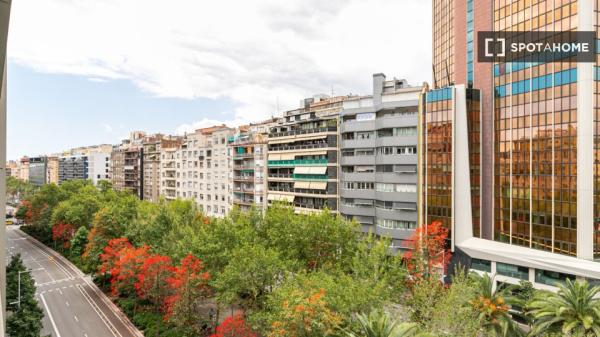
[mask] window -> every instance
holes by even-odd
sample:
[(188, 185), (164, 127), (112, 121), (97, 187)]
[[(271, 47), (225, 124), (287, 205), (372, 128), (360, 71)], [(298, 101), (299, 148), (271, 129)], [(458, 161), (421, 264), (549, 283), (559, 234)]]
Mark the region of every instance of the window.
[(485, 260), (473, 258), (471, 261), (471, 269), (482, 271), (486, 272), (491, 273), (491, 262), (487, 260)]
[(367, 148), (365, 149), (356, 149), (355, 151), (355, 155), (358, 156), (373, 156), (374, 154), (374, 149), (372, 148)]
[(377, 226), (379, 227), (391, 229), (406, 230), (412, 230), (416, 229), (416, 222), (414, 221), (395, 220), (385, 219), (377, 219)]
[(393, 208), (393, 202), (389, 201), (383, 201), (377, 200), (376, 203), (376, 207), (382, 209), (388, 210), (392, 210)]
[(377, 136), (381, 138), (386, 137), (390, 137), (394, 135), (393, 129), (382, 129), (377, 131)]
[(400, 127), (398, 128), (394, 128), (393, 134), (395, 135), (393, 136), (416, 136), (417, 134), (417, 128), (415, 127)]
[(356, 166), (354, 169), (355, 172), (360, 173), (370, 173), (374, 172), (374, 167), (372, 166)]
[(360, 113), (356, 115), (356, 121), (364, 121), (373, 120), (376, 118), (376, 114), (374, 113)]
[(497, 262), (496, 265), (496, 271), (499, 275), (503, 275), (524, 280), (529, 280), (529, 268), (525, 267)]
[(347, 133), (343, 133), (342, 135), (342, 139), (345, 140), (354, 140), (355, 138), (355, 134), (351, 132)]
[(563, 283), (568, 279), (573, 281), (576, 277), (574, 275), (566, 274), (558, 272), (543, 270), (536, 269), (535, 274), (535, 282), (536, 282), (552, 286), (556, 286)]
[(417, 147), (415, 146), (405, 146), (401, 147), (398, 147), (396, 153), (399, 155), (416, 155), (417, 153)]
[(370, 131), (372, 132), (357, 132), (356, 135), (356, 139), (361, 140), (371, 139), (374, 138), (374, 132)]
[(394, 172), (394, 166), (392, 165), (377, 165), (376, 170), (376, 172), (383, 173), (389, 173)]
[(381, 155), (393, 155), (395, 151), (394, 152), (394, 147), (382, 147), (378, 148), (378, 154)]
[(345, 189), (352, 190), (372, 190), (374, 186), (374, 182), (344, 182), (343, 184), (343, 188)]
[(397, 192), (412, 193), (416, 193), (416, 185), (414, 184), (402, 184), (382, 183), (377, 183), (376, 186), (376, 191), (381, 192)]

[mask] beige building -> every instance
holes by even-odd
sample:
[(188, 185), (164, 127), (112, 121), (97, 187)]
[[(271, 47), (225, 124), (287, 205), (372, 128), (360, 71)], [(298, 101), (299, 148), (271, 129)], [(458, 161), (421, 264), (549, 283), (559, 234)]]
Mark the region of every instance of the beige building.
[(143, 199), (143, 141), (146, 133), (139, 131), (131, 133), (129, 139), (123, 140), (121, 144), (114, 146), (112, 149), (110, 161), (111, 163), (110, 176), (114, 189), (120, 191), (130, 191), (141, 199)]
[(21, 180), (25, 181), (29, 181), (29, 159), (28, 157), (24, 157), (20, 159), (19, 163), (19, 167), (18, 174), (19, 172), (18, 178)]
[(155, 134), (144, 138), (143, 145), (143, 191), (144, 199), (153, 202), (157, 202), (160, 200), (161, 190), (161, 153), (163, 148), (176, 148), (181, 144), (182, 138), (174, 136), (166, 136), (162, 134)]
[(175, 200), (177, 197), (177, 162), (176, 157), (181, 146), (185, 139), (183, 139), (176, 143), (171, 143), (166, 146), (161, 147), (160, 152), (160, 196), (168, 200)]
[(55, 156), (50, 156), (52, 157), (47, 157), (46, 171), (46, 183), (50, 184), (54, 184), (58, 185), (59, 183), (59, 158)]
[(194, 133), (186, 135), (182, 144), (175, 156), (176, 162), (176, 196), (185, 199), (193, 199), (207, 215), (221, 217), (227, 214), (232, 205), (232, 164), (231, 147), (227, 146), (233, 141), (236, 130), (223, 125), (196, 130)]
[(16, 162), (18, 161), (11, 160), (7, 162), (6, 167), (6, 176), (9, 177), (18, 178), (19, 176), (19, 163)]

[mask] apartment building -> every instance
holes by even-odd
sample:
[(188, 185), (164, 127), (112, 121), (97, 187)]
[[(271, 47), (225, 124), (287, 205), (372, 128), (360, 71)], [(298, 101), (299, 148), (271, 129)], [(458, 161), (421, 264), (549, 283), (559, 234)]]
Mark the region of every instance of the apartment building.
[(340, 213), (348, 218), (354, 219), (360, 223), (363, 231), (391, 238), (393, 248), (406, 249), (409, 245), (408, 239), (417, 227), (417, 151), (418, 99), (423, 87), (412, 87), (404, 80), (386, 80), (385, 74), (373, 74), (373, 95), (350, 98), (344, 101), (341, 116), (340, 132), (341, 138)]
[(234, 139), (236, 129), (222, 125), (200, 129), (185, 136), (181, 146), (176, 152), (176, 197), (195, 200), (206, 215), (224, 217), (232, 206), (232, 194), (233, 172), (232, 149), (229, 145)]
[(161, 152), (163, 148), (177, 148), (181, 143), (181, 137), (173, 136), (168, 136), (161, 134), (153, 134), (155, 135), (146, 136), (143, 141), (143, 177), (144, 175), (143, 186), (144, 199), (153, 202), (158, 202), (161, 194)]
[(19, 161), (19, 174), (18, 178), (23, 181), (29, 181), (29, 158), (27, 157), (22, 157)]
[(143, 166), (143, 140), (145, 136), (145, 132), (137, 131), (131, 133), (129, 138), (122, 141), (122, 143), (113, 147), (110, 159), (110, 178), (114, 189), (120, 191), (130, 191), (141, 199), (144, 197), (143, 190), (144, 183)]
[(338, 122), (339, 114), (343, 107), (343, 102), (349, 98), (348, 96), (329, 97), (325, 95), (318, 95), (313, 97), (302, 100), (300, 108), (286, 112), (277, 125), (271, 128), (268, 140), (268, 193), (267, 198), (270, 203), (278, 201), (290, 203), (295, 207), (296, 212), (314, 212), (327, 208), (334, 212), (338, 212), (338, 189), (339, 185), (338, 172), (339, 155), (338, 130)]
[(47, 159), (47, 165), (46, 170), (47, 168), (46, 177), (46, 183), (51, 184), (58, 184), (59, 182), (59, 158), (56, 156), (48, 156)]
[(28, 173), (29, 175), (28, 180), (32, 185), (40, 186), (46, 184), (47, 180), (47, 157), (43, 156), (33, 157), (28, 159)]
[(552, 289), (558, 283), (577, 278), (600, 279), (600, 233), (599, 229), (600, 209), (600, 164), (598, 146), (600, 138), (600, 121), (597, 103), (594, 99), (599, 89), (598, 63), (585, 63), (566, 58), (556, 62), (522, 62), (518, 61), (485, 63), (476, 61), (477, 31), (554, 31), (577, 30), (598, 32), (597, 11), (594, 1), (514, 1), (434, 0), (433, 32), (445, 31), (434, 46), (434, 60), (448, 58), (453, 67), (445, 82), (439, 81), (444, 72), (435, 68), (434, 87), (422, 96), (420, 118), (420, 153), (421, 169), (419, 177), (421, 211), (418, 220), (423, 224), (440, 220), (450, 231), (450, 246), (454, 252), (453, 260), (478, 271), (496, 274), (497, 282), (516, 283), (522, 280), (531, 281), (536, 287)]
[(232, 203), (244, 211), (249, 210), (253, 205), (260, 209), (265, 210), (267, 206), (267, 157), (268, 147), (267, 140), (270, 128), (277, 122), (273, 119), (262, 123), (246, 125), (239, 128), (239, 132), (235, 136), (233, 141), (229, 145), (231, 146), (233, 155), (233, 188)]
[(63, 156), (59, 158), (58, 180), (59, 184), (69, 180), (73, 180), (77, 179), (82, 180), (91, 180), (95, 186), (100, 180), (109, 180), (110, 162), (111, 155), (107, 153), (95, 152), (89, 152), (85, 155), (79, 154), (77, 155)]
[[(161, 146), (160, 151), (160, 190), (159, 195), (169, 201), (177, 199), (177, 164), (178, 162), (176, 158), (179, 150), (185, 138), (178, 143), (169, 143), (168, 146)], [(181, 182), (179, 182), (180, 186)]]
[(6, 177), (10, 177), (17, 178), (19, 177), (19, 164), (17, 161), (11, 160), (6, 163)]

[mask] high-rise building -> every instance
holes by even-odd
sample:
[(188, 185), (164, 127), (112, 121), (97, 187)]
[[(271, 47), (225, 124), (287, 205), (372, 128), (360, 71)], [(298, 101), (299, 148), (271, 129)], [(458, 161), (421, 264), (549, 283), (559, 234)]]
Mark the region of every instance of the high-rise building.
[(28, 180), (32, 185), (40, 186), (46, 184), (47, 180), (47, 157), (43, 156), (35, 157), (29, 158), (28, 163), (28, 171), (29, 175)]
[(19, 163), (16, 162), (18, 161), (11, 160), (6, 163), (6, 176), (9, 177), (18, 178), (19, 176)]
[(186, 135), (181, 145), (175, 153), (176, 167), (176, 197), (186, 199), (192, 199), (200, 206), (206, 215), (222, 217), (227, 214), (232, 205), (232, 150), (229, 145), (235, 137), (236, 129), (221, 125), (201, 129)]
[(159, 195), (168, 201), (177, 199), (177, 161), (176, 157), (183, 140), (180, 143), (164, 144), (168, 146), (161, 146), (160, 151), (160, 190)]
[(232, 202), (246, 212), (253, 205), (260, 209), (266, 209), (267, 203), (267, 154), (268, 148), (267, 143), (267, 139), (270, 128), (275, 125), (275, 120), (269, 120), (262, 123), (246, 125), (239, 128), (239, 132), (235, 136), (233, 142), (229, 144), (233, 150), (233, 189)]
[(155, 202), (158, 202), (160, 198), (161, 182), (161, 148), (177, 148), (181, 143), (181, 137), (173, 136), (167, 136), (160, 134), (154, 134), (156, 135), (145, 136), (143, 143), (143, 177), (144, 175), (143, 185), (144, 200)]
[(51, 184), (58, 184), (59, 182), (59, 158), (55, 156), (48, 156), (47, 159), (47, 164), (46, 183)]
[(141, 199), (144, 197), (143, 190), (144, 183), (143, 180), (143, 140), (146, 133), (139, 131), (131, 133), (130, 137), (122, 141), (122, 143), (113, 147), (110, 159), (110, 168), (109, 173), (114, 189), (120, 191), (130, 191)]
[(393, 247), (400, 249), (409, 247), (408, 239), (417, 227), (417, 149), (418, 102), (422, 87), (410, 87), (405, 80), (386, 80), (385, 74), (373, 74), (373, 95), (350, 98), (344, 101), (340, 127), (341, 140), (340, 213), (348, 218), (352, 218), (360, 223), (363, 231), (391, 238)]
[(18, 178), (23, 181), (29, 181), (29, 158), (27, 157), (22, 157), (19, 161), (19, 174)]
[(279, 123), (270, 130), (268, 141), (268, 202), (281, 201), (291, 203), (297, 212), (315, 212), (327, 208), (331, 211), (338, 212), (339, 188), (338, 170), (339, 157), (338, 126), (339, 114), (343, 107), (343, 103), (349, 96), (329, 97), (325, 95), (319, 95), (302, 100), (300, 108), (285, 112)]
[(61, 185), (65, 181), (78, 179), (83, 180), (91, 180), (95, 186), (101, 180), (109, 180), (110, 162), (110, 154), (101, 152), (89, 152), (84, 155), (81, 154), (77, 155), (63, 156), (59, 158), (58, 180)]
[[(421, 205), (420, 222), (442, 221), (451, 231), (450, 245), (457, 260), (473, 269), (496, 273), (499, 281), (513, 283), (527, 279), (539, 287), (551, 286), (568, 278), (587, 278), (600, 279), (600, 264), (593, 261), (600, 258), (600, 164), (600, 110), (595, 98), (598, 93), (598, 64), (578, 62), (572, 57), (549, 62), (505, 62), (485, 63), (476, 61), (477, 42), (475, 38), (479, 31), (598, 31), (598, 10), (596, 0), (535, 1), (514, 1), (434, 0), (434, 45), (439, 44), (441, 48), (434, 48), (434, 88), (422, 96), (420, 122)], [(439, 80), (444, 77), (436, 62), (442, 63), (445, 53), (450, 53), (448, 63), (453, 65), (448, 81)], [(442, 42), (447, 37), (451, 40), (447, 45)]]

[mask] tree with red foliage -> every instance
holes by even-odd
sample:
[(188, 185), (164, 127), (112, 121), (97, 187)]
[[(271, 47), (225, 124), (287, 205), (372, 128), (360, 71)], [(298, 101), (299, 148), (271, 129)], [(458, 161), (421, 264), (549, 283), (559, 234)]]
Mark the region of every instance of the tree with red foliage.
[(216, 333), (209, 337), (257, 337), (257, 334), (253, 332), (250, 328), (246, 326), (246, 322), (241, 314), (235, 314), (237, 315), (227, 317), (216, 329)]
[(202, 327), (196, 326), (199, 324), (197, 317), (199, 310), (199, 306), (210, 294), (210, 289), (208, 283), (210, 276), (208, 272), (204, 271), (204, 266), (201, 260), (190, 254), (182, 259), (179, 266), (174, 267), (172, 275), (166, 280), (172, 294), (165, 299), (165, 319), (175, 323), (180, 326), (184, 326), (193, 327), (198, 333)]
[(68, 249), (70, 245), (70, 241), (75, 233), (75, 229), (73, 225), (69, 224), (62, 223), (58, 223), (52, 226), (52, 238), (54, 242), (59, 242), (64, 249)]
[(99, 273), (103, 274), (110, 273), (110, 278), (111, 290), (114, 295), (129, 295), (134, 293), (136, 280), (141, 267), (148, 256), (149, 246), (144, 246), (137, 248), (132, 246), (126, 238), (111, 239), (100, 255), (101, 264), (99, 268)]
[(170, 290), (167, 283), (167, 279), (170, 278), (173, 272), (173, 268), (169, 256), (158, 255), (147, 256), (144, 260), (137, 275), (137, 281), (134, 286), (139, 297), (150, 301), (155, 304), (158, 308), (162, 305), (164, 300), (168, 294)]
[(407, 267), (409, 273), (413, 279), (419, 279), (425, 277), (436, 276), (435, 271), (442, 271), (443, 274), (446, 274), (446, 269), (451, 257), (451, 253), (446, 247), (446, 241), (448, 237), (448, 230), (440, 221), (435, 221), (430, 224), (419, 227), (413, 234), (410, 239), (412, 243), (412, 249), (404, 254)]

